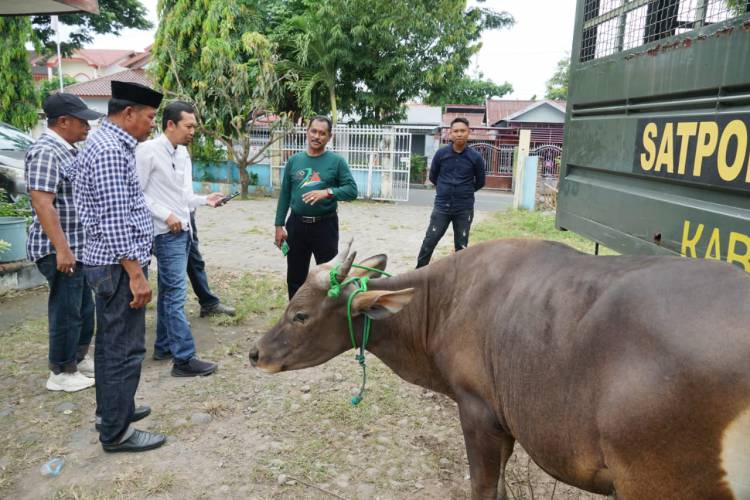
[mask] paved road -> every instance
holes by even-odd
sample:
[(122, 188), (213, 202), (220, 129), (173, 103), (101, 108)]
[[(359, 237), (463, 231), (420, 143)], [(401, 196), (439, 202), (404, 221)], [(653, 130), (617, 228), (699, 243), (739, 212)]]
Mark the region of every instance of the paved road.
[[(483, 189), (475, 194), (475, 209), (479, 211), (492, 212), (505, 210), (511, 206), (513, 197), (512, 193), (501, 191), (487, 190)], [(435, 189), (410, 188), (409, 193), (409, 201), (405, 202), (398, 202), (398, 205), (417, 206), (432, 206), (434, 201)]]

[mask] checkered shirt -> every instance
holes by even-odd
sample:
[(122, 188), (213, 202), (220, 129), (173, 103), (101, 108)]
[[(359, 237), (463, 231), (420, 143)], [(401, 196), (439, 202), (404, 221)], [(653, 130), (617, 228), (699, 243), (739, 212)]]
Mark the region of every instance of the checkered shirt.
[[(53, 204), (58, 214), (62, 230), (76, 259), (81, 261), (84, 245), (84, 234), (83, 229), (77, 218), (73, 198), (73, 186), (63, 175), (63, 171), (73, 164), (78, 152), (75, 147), (67, 143), (54, 133), (47, 131), (28, 149), (25, 158), (25, 180), (29, 191), (34, 190), (56, 194)], [(36, 212), (32, 207), (33, 220), (29, 230), (27, 242), (27, 256), (29, 260), (36, 261), (56, 251), (42, 227)]]
[(137, 179), (134, 151), (138, 140), (106, 119), (102, 126), (90, 135), (78, 157), (77, 168), (70, 176), (73, 180), (75, 205), (85, 232), (86, 241), (82, 262), (87, 265), (100, 265), (117, 264), (121, 259), (138, 260), (143, 266), (150, 260), (153, 236), (153, 222)]

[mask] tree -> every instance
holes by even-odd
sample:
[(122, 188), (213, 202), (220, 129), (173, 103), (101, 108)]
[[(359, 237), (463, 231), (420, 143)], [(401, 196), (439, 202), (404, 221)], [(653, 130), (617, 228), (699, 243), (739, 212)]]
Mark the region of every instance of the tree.
[[(147, 11), (139, 0), (98, 0), (100, 14), (80, 13), (59, 15), (60, 24), (75, 27), (66, 40), (61, 42), (61, 50), (64, 55), (70, 54), (73, 50), (92, 42), (95, 35), (102, 34), (108, 34), (119, 35), (123, 28), (144, 29), (150, 29), (152, 25), (146, 16)], [(32, 21), (34, 34), (41, 45), (51, 53), (56, 50), (55, 35), (51, 22), (51, 16), (33, 16)]]
[(323, 21), (335, 14), (332, 4), (322, 2), (318, 9), (306, 15), (294, 16), (281, 27), (282, 32), (276, 33), (276, 37), (283, 43), (291, 57), (283, 63), (296, 78), (288, 80), (287, 85), (298, 98), (300, 108), (310, 114), (314, 114), (313, 96), (320, 85), (327, 95), (333, 124), (337, 124), (338, 116), (336, 90), (337, 78), (339, 69), (351, 55), (352, 49), (350, 38), (338, 24), (328, 25)]
[(567, 56), (559, 61), (558, 61), (556, 70), (552, 77), (546, 82), (546, 89), (545, 98), (557, 100), (567, 100), (569, 75), (570, 57)]
[(0, 31), (3, 35), (3, 42), (0, 46), (0, 86), (3, 90), (0, 94), (0, 121), (6, 122), (22, 130), (29, 130), (38, 121), (37, 112), (39, 101), (39, 97), (34, 85), (25, 45), (31, 38), (31, 24), (28, 18), (22, 17), (0, 17)]
[(501, 97), (513, 91), (512, 85), (507, 82), (501, 84), (497, 84), (490, 79), (484, 79), (481, 73), (474, 77), (463, 76), (457, 83), (445, 90), (443, 94), (429, 94), (425, 100), (427, 104), (443, 106), (447, 104), (484, 104), (486, 100), (496, 97)]
[[(56, 77), (50, 80), (43, 80), (39, 86), (40, 102), (44, 103), (42, 102), (52, 93), (59, 90), (59, 78)], [(67, 75), (63, 75), (63, 83), (64, 87), (78, 83), (76, 79), (72, 77)]]
[[(155, 82), (169, 95), (192, 102), (195, 106), (200, 132), (224, 145), (230, 158), (237, 164), (240, 173), (242, 197), (246, 199), (250, 178), (247, 167), (263, 158), (268, 147), (281, 138), (290, 125), (289, 114), (279, 111), (277, 105), (282, 87), (281, 79), (286, 75), (277, 75), (278, 60), (274, 44), (262, 34), (252, 30), (252, 21), (258, 19), (254, 4), (232, 0), (213, 0), (209, 2), (195, 2), (191, 0), (161, 0), (159, 4), (160, 22), (153, 50), (154, 57), (151, 72)], [(254, 131), (260, 127), (269, 134), (269, 140), (258, 148), (253, 148), (252, 139)]]
[[(283, 60), (296, 62), (299, 80), (293, 87), (306, 114), (316, 111), (340, 111), (359, 116), (361, 121), (380, 123), (397, 120), (402, 116), (404, 104), (411, 99), (430, 93), (443, 94), (462, 78), (471, 58), (481, 47), (480, 40), (483, 30), (510, 26), (514, 20), (509, 14), (480, 7), (467, 8), (466, 1), (444, 0), (383, 0), (376, 2), (369, 0), (298, 0), (285, 3), (285, 7), (275, 10), (271, 17), (282, 20), (269, 23), (272, 40), (279, 40)], [(298, 40), (319, 42), (305, 50), (296, 49)], [(308, 20), (300, 23), (300, 17)], [(318, 50), (323, 56), (316, 56)]]
[[(30, 21), (28, 17), (0, 17), (0, 31), (3, 37), (0, 47), (0, 120), (10, 123), (22, 129), (30, 129), (37, 121), (37, 112), (39, 104), (39, 94), (34, 87), (32, 74), (25, 46), (29, 42), (33, 42), (36, 49), (42, 52), (48, 51), (51, 55), (55, 46), (50, 16), (33, 16)], [(61, 50), (65, 54), (91, 41), (94, 35), (108, 33), (119, 34), (123, 28), (131, 28), (144, 29), (152, 26), (145, 16), (146, 11), (138, 0), (99, 0), (100, 14), (66, 14), (59, 17), (60, 23), (78, 27), (67, 40), (61, 43)]]

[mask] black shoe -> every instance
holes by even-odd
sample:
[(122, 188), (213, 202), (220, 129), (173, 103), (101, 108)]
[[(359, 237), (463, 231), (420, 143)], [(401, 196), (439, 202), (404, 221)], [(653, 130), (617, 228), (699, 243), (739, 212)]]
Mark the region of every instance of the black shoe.
[(221, 303), (218, 303), (214, 305), (204, 308), (202, 306), (200, 313), (200, 317), (219, 315), (223, 314), (232, 317), (236, 315), (236, 311), (234, 307), (227, 306)]
[[(151, 412), (151, 407), (143, 405), (145, 406), (137, 406), (130, 420), (131, 423), (139, 421), (147, 417)], [(101, 431), (101, 423), (98, 421), (100, 417), (97, 417), (97, 421), (95, 424), (95, 428), (97, 431)]]
[(153, 359), (157, 361), (160, 361), (170, 359), (173, 357), (172, 353), (168, 351), (166, 352), (160, 352), (155, 350), (153, 354)]
[(115, 444), (101, 444), (105, 452), (136, 452), (145, 451), (157, 448), (163, 445), (166, 441), (166, 435), (155, 433), (135, 429), (132, 435), (126, 440), (121, 443)]
[(177, 377), (185, 377), (204, 376), (212, 374), (218, 368), (217, 364), (200, 360), (196, 356), (187, 361), (174, 364), (171, 373), (172, 376)]

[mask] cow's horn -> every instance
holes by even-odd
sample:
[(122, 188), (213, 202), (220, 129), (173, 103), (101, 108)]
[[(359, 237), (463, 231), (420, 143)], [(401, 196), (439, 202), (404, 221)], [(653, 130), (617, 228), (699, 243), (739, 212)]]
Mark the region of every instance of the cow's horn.
[(334, 266), (342, 264), (346, 259), (349, 253), (351, 246), (353, 242), (353, 238), (350, 238), (344, 246), (344, 247), (331, 262), (331, 265)]
[(339, 267), (338, 272), (336, 276), (338, 282), (341, 283), (346, 279), (348, 275), (354, 260), (356, 256), (356, 250), (349, 255), (346, 259)]

